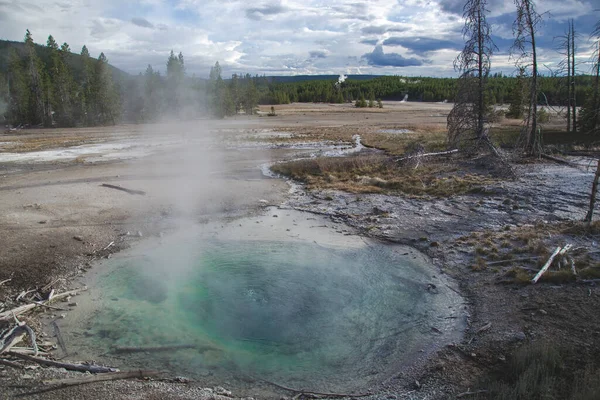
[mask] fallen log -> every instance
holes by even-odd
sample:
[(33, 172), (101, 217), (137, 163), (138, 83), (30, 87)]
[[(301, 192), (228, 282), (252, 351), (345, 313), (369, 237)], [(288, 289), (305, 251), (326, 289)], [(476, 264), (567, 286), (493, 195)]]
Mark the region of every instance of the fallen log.
[(34, 355), (37, 355), (38, 351), (35, 332), (27, 325), (21, 322), (16, 325), (11, 329), (2, 335), (0, 339), (0, 345), (2, 346), (0, 349), (0, 353), (9, 352), (17, 343), (21, 342), (26, 335), (30, 337), (33, 348)]
[(540, 258), (541, 257), (535, 256), (533, 257), (527, 257), (511, 259), (500, 260), (498, 261), (489, 262), (485, 263), (489, 266), (492, 265), (495, 265), (507, 263), (521, 261), (536, 260)]
[(486, 390), (479, 390), (475, 391), (469, 391), (461, 393), (456, 396), (456, 398), (463, 398), (468, 396), (472, 396), (480, 394), (483, 394), (489, 392)]
[(53, 306), (40, 302), (33, 302), (39, 306), (48, 308), (53, 310), (60, 311), (69, 311), (69, 310), (64, 308)]
[(60, 331), (60, 329), (56, 321), (53, 321), (52, 324), (55, 334), (58, 343), (63, 353), (64, 357), (68, 357), (68, 354), (64, 340)]
[[(37, 307), (46, 305), (46, 303), (36, 302), (17, 307), (13, 309), (5, 311), (0, 314), (0, 321), (6, 321), (17, 316), (33, 309)], [(75, 295), (79, 292), (87, 290), (87, 288), (85, 287), (81, 289), (77, 289), (61, 293), (53, 296), (51, 300), (53, 301), (57, 300), (73, 295)]]
[(96, 373), (100, 373), (119, 372), (117, 368), (105, 367), (96, 365), (88, 364), (77, 364), (60, 362), (52, 360), (42, 358), (34, 357), (29, 355), (12, 352), (7, 352), (7, 354), (13, 357), (32, 362), (42, 365), (53, 367), (62, 368), (73, 371)]
[(332, 397), (346, 397), (355, 398), (371, 396), (374, 395), (371, 393), (356, 394), (342, 393), (333, 393), (317, 392), (305, 390), (291, 388), (274, 382), (259, 378), (250, 377), (255, 380), (262, 381), (278, 388), (295, 393), (299, 394), (319, 396)]
[(455, 149), (451, 150), (442, 152), (426, 153), (411, 156), (401, 157), (394, 160), (398, 162), (412, 159), (416, 158), (429, 157), (435, 156), (448, 155), (456, 153), (458, 153), (458, 149)]
[(184, 349), (194, 349), (196, 348), (202, 350), (215, 350), (218, 348), (210, 346), (201, 346), (194, 344), (173, 344), (175, 345), (153, 346), (130, 347), (122, 346), (117, 346), (113, 348), (113, 352), (118, 353), (126, 353), (149, 352), (153, 352), (168, 351)]
[(146, 195), (146, 192), (139, 190), (134, 190), (125, 188), (120, 186), (108, 184), (102, 184), (100, 186), (109, 188), (126, 192), (127, 193), (133, 195)]
[(24, 369), (26, 368), (22, 365), (15, 362), (3, 359), (0, 359), (0, 365), (8, 366), (17, 369)]
[(30, 303), (32, 304), (28, 304), (21, 306), (17, 307), (13, 309), (0, 313), (0, 321), (7, 321), (14, 317), (15, 317), (28, 311), (38, 306), (38, 304), (34, 303)]
[(98, 382), (128, 379), (137, 378), (141, 379), (156, 376), (161, 373), (157, 371), (145, 370), (137, 370), (133, 371), (112, 372), (99, 375), (80, 377), (82, 378), (71, 378), (47, 381), (43, 382), (46, 384), (52, 386), (23, 394), (20, 396), (26, 396), (36, 394), (44, 393), (68, 387), (88, 384)]
[(538, 281), (544, 273), (548, 270), (554, 259), (559, 253), (561, 251), (561, 247), (557, 247), (546, 263), (542, 268), (531, 281), (532, 284), (534, 284), (538, 282)]
[(542, 154), (541, 157), (555, 162), (561, 164), (570, 166), (576, 168), (580, 169), (582, 166), (578, 164), (572, 162), (568, 160), (552, 156), (546, 154)]

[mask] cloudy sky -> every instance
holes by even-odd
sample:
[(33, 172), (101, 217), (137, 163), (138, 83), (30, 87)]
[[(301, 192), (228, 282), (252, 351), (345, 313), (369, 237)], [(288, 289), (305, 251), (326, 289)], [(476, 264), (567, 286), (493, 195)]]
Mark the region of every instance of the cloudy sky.
[[(30, 29), (36, 42), (43, 44), (51, 33), (59, 43), (67, 42), (77, 53), (85, 43), (94, 57), (103, 51), (112, 64), (130, 73), (140, 73), (149, 64), (163, 72), (170, 49), (183, 52), (188, 73), (206, 77), (208, 68), (218, 60), (222, 65), (226, 76), (235, 71), (272, 75), (321, 74), (385, 74), (439, 76), (455, 76), (452, 63), (463, 45), (461, 32), (463, 0), (280, 0), (274, 1), (197, 0), (0, 0), (0, 39), (22, 40), (26, 29)], [(560, 57), (555, 51), (558, 41), (554, 38), (564, 33), (568, 19), (573, 18), (579, 35), (580, 60), (590, 56), (589, 34), (600, 19), (600, 0), (537, 0), (538, 13), (545, 13), (538, 40), (541, 63), (554, 68)], [(514, 67), (507, 57), (512, 42), (513, 0), (489, 0), (489, 20), (493, 27), (494, 39), (499, 49), (492, 62), (495, 71), (514, 72)]]

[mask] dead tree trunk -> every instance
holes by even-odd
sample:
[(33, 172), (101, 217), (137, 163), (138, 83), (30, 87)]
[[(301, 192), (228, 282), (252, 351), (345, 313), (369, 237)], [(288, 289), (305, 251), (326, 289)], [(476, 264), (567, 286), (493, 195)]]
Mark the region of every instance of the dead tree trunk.
[(572, 131), (575, 132), (577, 131), (576, 101), (576, 85), (575, 60), (575, 56), (576, 52), (575, 45), (575, 37), (574, 22), (575, 21), (571, 20), (571, 32), (570, 36), (571, 40), (571, 82), (572, 90), (571, 88), (572, 98)]
[(595, 206), (597, 189), (598, 183), (600, 176), (600, 158), (598, 161), (597, 169), (595, 174), (590, 197), (590, 203), (588, 212), (584, 220), (588, 225), (592, 223), (593, 214)]
[(541, 21), (541, 17), (537, 12), (535, 8), (535, 2), (532, 0), (514, 0), (516, 5), (517, 17), (513, 25), (513, 30), (515, 34), (515, 41), (511, 50), (512, 57), (516, 54), (516, 64), (518, 67), (527, 68), (531, 67), (531, 76), (529, 84), (529, 94), (527, 114), (524, 120), (522, 132), (520, 139), (524, 153), (529, 156), (535, 156), (539, 157), (543, 152), (543, 147), (541, 131), (538, 129), (537, 118), (538, 78), (536, 36), (538, 25)]

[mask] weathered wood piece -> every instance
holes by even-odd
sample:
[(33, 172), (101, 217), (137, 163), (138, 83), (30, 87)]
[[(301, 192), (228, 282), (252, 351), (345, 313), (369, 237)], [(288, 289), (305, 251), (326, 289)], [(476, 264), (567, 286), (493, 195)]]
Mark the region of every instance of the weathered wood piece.
[(13, 352), (5, 353), (13, 357), (32, 362), (42, 365), (53, 367), (62, 368), (73, 371), (96, 373), (101, 373), (118, 372), (118, 369), (114, 368), (95, 365), (66, 363), (27, 355)]
[(458, 153), (458, 149), (455, 149), (451, 150), (442, 152), (426, 153), (415, 155), (403, 157), (395, 159), (395, 161), (399, 161), (398, 162), (412, 159), (419, 158), (437, 156), (448, 155), (456, 153)]
[[(5, 311), (0, 314), (0, 321), (6, 321), (17, 316), (33, 309), (39, 306), (47, 305), (45, 303), (36, 302), (17, 307), (13, 309)], [(53, 296), (51, 300), (53, 301), (61, 299), (79, 293), (88, 289), (85, 287), (81, 289), (77, 289), (61, 293)]]
[(599, 158), (592, 186), (592, 189), (590, 197), (590, 202), (588, 211), (584, 220), (588, 225), (592, 222), (596, 198), (598, 183), (600, 176), (600, 160)]
[(538, 281), (542, 276), (549, 268), (553, 261), (556, 256), (558, 255), (562, 248), (561, 247), (557, 247), (550, 257), (546, 263), (542, 268), (531, 281), (532, 284), (534, 284), (538, 282)]
[(65, 357), (69, 356), (68, 355), (68, 354), (64, 340), (60, 331), (60, 329), (56, 321), (53, 321), (52, 324), (55, 334), (58, 343)]
[(128, 347), (124, 346), (118, 346), (113, 348), (114, 353), (126, 353), (149, 352), (153, 352), (170, 351), (184, 349), (192, 349), (197, 348), (203, 350), (212, 350), (217, 348), (210, 346), (202, 346), (194, 344), (172, 344), (174, 345), (154, 346)]
[(157, 371), (143, 370), (137, 370), (133, 371), (111, 372), (99, 375), (87, 376), (79, 378), (70, 378), (57, 380), (45, 381), (45, 383), (52, 386), (25, 393), (21, 396), (25, 396), (44, 393), (69, 387), (83, 385), (98, 382), (118, 380), (138, 378), (141, 379), (156, 376), (161, 373)]
[(146, 195), (146, 192), (145, 192), (141, 190), (134, 190), (125, 188), (120, 186), (108, 184), (102, 184), (101, 186), (126, 192), (127, 193), (133, 195)]
[(456, 398), (462, 398), (470, 396), (486, 393), (489, 392), (486, 390), (479, 390), (475, 391), (469, 391), (461, 393), (456, 396)]
[(17, 369), (24, 369), (26, 368), (22, 365), (15, 362), (3, 359), (0, 359), (0, 365), (8, 366)]

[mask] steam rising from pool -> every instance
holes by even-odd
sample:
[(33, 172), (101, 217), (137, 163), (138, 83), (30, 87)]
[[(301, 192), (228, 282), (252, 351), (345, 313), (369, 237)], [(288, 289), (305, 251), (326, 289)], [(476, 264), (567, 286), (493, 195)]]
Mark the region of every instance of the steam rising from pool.
[[(309, 226), (315, 218), (303, 218), (306, 231), (299, 225), (297, 235), (284, 235), (285, 220), (269, 217), (275, 222), (268, 230), (270, 234), (260, 238), (249, 233), (260, 223), (271, 223), (265, 217), (220, 227), (211, 233), (205, 228), (166, 240), (158, 247), (155, 243), (111, 261), (94, 281), (93, 300), (79, 308), (80, 315), (69, 316), (64, 331), (69, 333), (70, 346), (81, 344), (96, 354), (111, 353), (115, 346), (154, 346), (172, 344), (193, 344), (195, 348), (176, 352), (139, 354), (125, 360), (127, 366), (160, 366), (175, 373), (202, 379), (207, 383), (238, 387), (249, 386), (248, 381), (263, 379), (294, 387), (323, 391), (356, 390), (386, 379), (438, 340), (453, 336), (460, 299), (454, 292), (441, 289), (440, 280), (418, 252), (407, 248), (367, 242), (355, 237), (346, 237), (322, 226)], [(327, 234), (329, 239), (319, 244), (307, 238)], [(118, 359), (107, 358), (113, 365)], [(432, 327), (445, 333), (440, 335)]]

